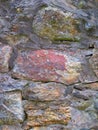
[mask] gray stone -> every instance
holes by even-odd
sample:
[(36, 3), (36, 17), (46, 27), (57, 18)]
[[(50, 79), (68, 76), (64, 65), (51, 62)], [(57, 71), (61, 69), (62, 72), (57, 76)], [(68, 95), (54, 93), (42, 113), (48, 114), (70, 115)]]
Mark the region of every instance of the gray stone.
[(9, 70), (9, 61), (11, 57), (12, 52), (12, 48), (8, 45), (3, 46), (5, 45), (0, 45), (0, 72), (8, 72)]
[(78, 97), (76, 98), (80, 98), (86, 100), (92, 98), (97, 97), (98, 93), (98, 92), (93, 90), (87, 89), (89, 90), (78, 91), (80, 90), (74, 90), (73, 92), (73, 96)]
[(0, 122), (1, 126), (3, 124), (12, 124), (20, 122), (23, 122), (24, 118), (24, 114), (22, 106), (22, 101), (21, 92), (15, 91), (17, 92), (9, 92), (1, 94), (0, 95)]
[(93, 56), (91, 57), (89, 61), (90, 61), (90, 64), (97, 77), (98, 77), (98, 49), (95, 49), (94, 52)]
[(14, 124), (19, 122), (23, 122), (24, 118), (24, 111), (22, 105), (22, 96), (21, 94), (22, 88), (26, 83), (21, 81), (21, 82), (18, 81), (13, 79), (9, 76), (5, 74), (0, 74), (0, 125), (3, 124), (11, 124), (9, 125)]

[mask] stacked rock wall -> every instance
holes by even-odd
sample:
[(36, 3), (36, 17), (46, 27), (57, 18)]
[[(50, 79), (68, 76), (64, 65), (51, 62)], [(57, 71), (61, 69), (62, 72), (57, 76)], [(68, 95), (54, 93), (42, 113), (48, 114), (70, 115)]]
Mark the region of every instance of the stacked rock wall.
[(0, 130), (98, 130), (98, 0), (28, 0), (0, 0)]

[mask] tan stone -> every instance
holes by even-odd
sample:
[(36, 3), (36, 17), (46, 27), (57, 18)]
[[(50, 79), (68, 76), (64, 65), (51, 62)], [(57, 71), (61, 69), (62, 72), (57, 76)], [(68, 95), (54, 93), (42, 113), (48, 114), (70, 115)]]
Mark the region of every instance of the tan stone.
[(36, 101), (51, 101), (64, 100), (65, 97), (64, 96), (66, 88), (66, 86), (58, 83), (33, 83), (29, 85), (25, 87), (24, 87), (23, 91), (23, 95), (24, 99), (25, 99)]
[(41, 103), (25, 102), (25, 103), (24, 107), (27, 115), (27, 120), (24, 127), (25, 127), (29, 126), (27, 127), (42, 126), (44, 123), (44, 125), (57, 124), (67, 124), (70, 120), (71, 119), (70, 112), (70, 107), (67, 105), (63, 103), (62, 105), (62, 103), (58, 104), (57, 102), (57, 104), (47, 103)]

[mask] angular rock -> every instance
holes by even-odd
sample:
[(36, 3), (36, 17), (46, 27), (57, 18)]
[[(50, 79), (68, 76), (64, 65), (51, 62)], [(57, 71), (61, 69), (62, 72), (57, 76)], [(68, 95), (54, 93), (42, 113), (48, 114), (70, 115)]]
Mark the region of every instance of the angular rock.
[(1, 94), (0, 95), (0, 125), (3, 124), (12, 124), (20, 122), (22, 122), (24, 118), (24, 114), (22, 106), (22, 101), (21, 92), (15, 91), (17, 92), (9, 92)]
[(20, 81), (20, 82), (11, 78), (11, 77), (5, 74), (3, 74), (1, 75), (0, 73), (0, 125), (5, 124), (3, 125), (8, 124), (13, 125), (11, 124), (22, 122), (24, 119), (24, 113), (22, 105), (22, 94), (21, 96), (22, 87), (27, 83)]
[(57, 124), (67, 124), (70, 120), (71, 116), (70, 118), (70, 107), (67, 107), (69, 106), (65, 103), (66, 104), (62, 103), (58, 104), (58, 103), (56, 104), (40, 102), (36, 103), (38, 102), (31, 102), (25, 101), (24, 106), (25, 111), (27, 115), (27, 119), (24, 125), (24, 129), (28, 127), (29, 129), (29, 127), (42, 126), (44, 123), (44, 125)]
[(4, 74), (0, 74), (0, 93), (2, 93), (0, 94), (9, 92), (14, 91), (18, 91), (22, 92), (22, 88), (29, 82), (25, 81), (19, 81), (14, 79), (9, 76), (11, 75)]
[(28, 100), (39, 101), (52, 101), (63, 100), (65, 99), (64, 94), (65, 94), (66, 86), (62, 85), (63, 84), (53, 83), (43, 83), (45, 84), (39, 83), (32, 83), (28, 86), (26, 86), (23, 90), (23, 95), (24, 99)]
[(68, 84), (72, 84), (78, 82), (81, 68), (81, 63), (79, 59), (75, 57), (72, 56), (73, 54), (62, 53), (58, 51), (54, 50), (38, 50), (36, 51), (31, 51), (21, 52), (18, 56), (16, 60), (14, 68), (12, 73), (13, 77), (21, 79), (26, 79), (34, 81), (38, 81), (47, 82), (51, 81), (63, 83)]
[(45, 8), (44, 8), (39, 11), (34, 18), (33, 25), (33, 29), (36, 34), (43, 38), (50, 39), (52, 41), (79, 41), (80, 39), (80, 35), (79, 30), (75, 27), (78, 26), (79, 26), (79, 22), (81, 22), (74, 17), (76, 17), (73, 12), (68, 11), (64, 11), (64, 12), (57, 8), (55, 8), (50, 6)]
[(2, 45), (4, 46), (0, 45), (0, 72), (8, 72), (9, 70), (9, 62), (12, 52), (12, 48), (8, 45)]
[(81, 91), (75, 90), (73, 92), (73, 96), (78, 97), (76, 98), (80, 98), (86, 100), (91, 98), (92, 96), (92, 98), (97, 97), (98, 93), (98, 92), (93, 90), (88, 89), (86, 90)]
[(83, 84), (78, 84), (74, 85), (75, 88), (79, 90), (89, 89), (98, 91), (98, 83), (96, 81), (95, 83)]
[(94, 53), (90, 60), (89, 60), (92, 68), (98, 78), (98, 50), (97, 48), (94, 52)]
[(76, 130), (79, 130), (83, 128), (90, 129), (91, 130), (91, 128), (97, 125), (98, 128), (98, 126), (97, 113), (96, 112), (92, 110), (84, 111), (80, 111), (74, 108), (71, 109), (72, 119), (72, 125), (73, 127), (72, 128)]
[[(89, 58), (85, 58), (84, 55), (82, 53), (83, 58), (84, 56), (83, 61), (84, 60), (82, 64), (82, 70), (80, 78), (80, 81), (83, 83), (92, 83), (97, 81), (98, 80), (94, 72), (91, 68), (90, 64), (89, 63)], [(87, 54), (86, 56), (88, 57)]]

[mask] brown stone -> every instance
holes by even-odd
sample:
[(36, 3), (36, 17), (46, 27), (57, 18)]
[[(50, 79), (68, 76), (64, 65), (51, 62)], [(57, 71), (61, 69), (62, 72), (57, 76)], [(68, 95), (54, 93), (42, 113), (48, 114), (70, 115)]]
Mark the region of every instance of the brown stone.
[(12, 72), (13, 77), (21, 79), (26, 79), (34, 81), (38, 81), (47, 82), (51, 81), (63, 83), (68, 84), (72, 84), (78, 82), (81, 68), (81, 63), (79, 59), (73, 56), (74, 53), (72, 51), (71, 54), (63, 53), (60, 52), (55, 50), (38, 50), (36, 51), (21, 52), (18, 56), (16, 60), (15, 65), (13, 69), (13, 74)]
[(71, 119), (70, 114), (70, 107), (67, 106), (69, 105), (62, 103), (58, 104), (57, 102), (57, 104), (47, 103), (42, 103), (41, 101), (41, 103), (26, 101), (24, 107), (25, 110), (27, 115), (27, 120), (25, 124), (24, 123), (24, 128), (27, 127), (42, 126), (44, 123), (44, 125), (57, 124), (67, 124), (70, 120)]
[(9, 60), (11, 56), (12, 52), (12, 48), (8, 45), (4, 45), (6, 46), (0, 46), (0, 72), (8, 72), (9, 70)]
[(62, 100), (66, 97), (64, 97), (66, 86), (58, 83), (43, 83), (45, 84), (41, 83), (34, 83), (30, 84), (31, 85), (25, 87), (23, 90), (23, 95), (24, 99), (38, 101), (53, 101)]

